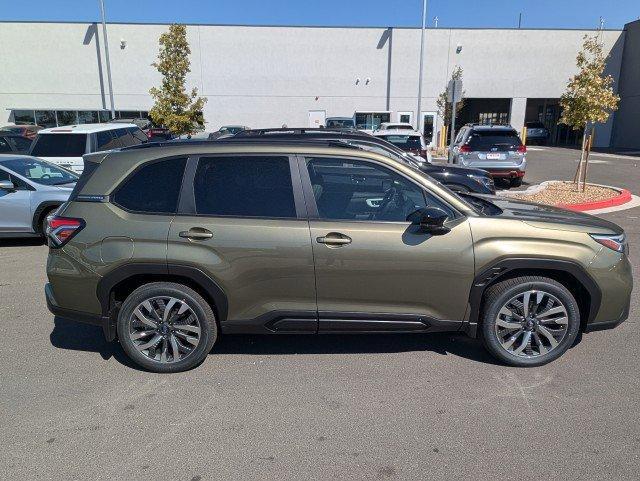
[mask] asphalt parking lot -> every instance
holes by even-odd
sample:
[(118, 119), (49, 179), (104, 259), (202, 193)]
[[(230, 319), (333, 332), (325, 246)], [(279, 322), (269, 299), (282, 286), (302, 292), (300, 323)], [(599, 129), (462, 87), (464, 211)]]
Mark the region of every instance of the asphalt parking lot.
[[(5, 241), (0, 244), (0, 325), (2, 332), (0, 391), (0, 479), (88, 479), (261, 480), (394, 479), (399, 480), (516, 478), (521, 479), (636, 479), (640, 461), (639, 288), (633, 292), (630, 319), (617, 329), (584, 335), (573, 349), (551, 365), (530, 369), (509, 368), (495, 363), (477, 342), (458, 335), (224, 337), (205, 363), (193, 371), (172, 375), (158, 375), (136, 369), (117, 345), (104, 342), (100, 329), (53, 318), (46, 308), (43, 293), (47, 248), (35, 242)], [(640, 160), (594, 153), (590, 170), (590, 181), (625, 187), (638, 194), (640, 189)], [(532, 148), (525, 182), (573, 178), (578, 153), (566, 149)], [(636, 282), (640, 279), (640, 207), (603, 215), (624, 227), (629, 235)]]

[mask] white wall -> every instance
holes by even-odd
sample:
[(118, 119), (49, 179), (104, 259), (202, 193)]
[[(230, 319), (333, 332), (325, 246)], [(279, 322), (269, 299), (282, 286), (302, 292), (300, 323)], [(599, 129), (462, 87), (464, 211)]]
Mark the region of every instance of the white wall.
[[(312, 28), (288, 27), (189, 26), (187, 30), (192, 52), (188, 87), (195, 86), (208, 100), (205, 110), (208, 131), (230, 123), (261, 127), (307, 125), (308, 110), (326, 110), (328, 116), (350, 116), (357, 110), (387, 110), (388, 41), (379, 45), (385, 30), (380, 28)], [(586, 31), (554, 30), (429, 29), (427, 33), (422, 111), (435, 111), (435, 99), (444, 88), (453, 68), (458, 64), (464, 68), (464, 88), (467, 97), (512, 98), (558, 98), (575, 69), (575, 57)], [(101, 26), (97, 30), (101, 53), (97, 55), (95, 25), (75, 23), (0, 23), (0, 42), (3, 52), (17, 52), (21, 55), (3, 55), (0, 73), (0, 119), (6, 120), (9, 108), (109, 108)], [(151, 65), (158, 52), (158, 36), (168, 28), (162, 25), (109, 24), (108, 28), (116, 110), (148, 109), (153, 104), (147, 90), (160, 82), (159, 75)], [(393, 29), (389, 104), (391, 111), (416, 111), (420, 31), (416, 29)], [(604, 31), (603, 40), (607, 51), (613, 50), (611, 69), (619, 73), (623, 32)], [(120, 49), (120, 39), (126, 40), (126, 48)], [(456, 54), (457, 44), (462, 45), (462, 53)]]

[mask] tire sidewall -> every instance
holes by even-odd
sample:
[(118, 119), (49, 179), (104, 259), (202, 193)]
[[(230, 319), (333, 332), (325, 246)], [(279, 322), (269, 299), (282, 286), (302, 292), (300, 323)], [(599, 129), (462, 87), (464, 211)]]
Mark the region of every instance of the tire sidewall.
[[(494, 356), (512, 366), (526, 367), (543, 365), (556, 359), (565, 353), (574, 343), (580, 328), (580, 321), (579, 308), (574, 298), (568, 290), (562, 286), (543, 281), (522, 283), (507, 289), (494, 300), (492, 305), (488, 306), (483, 317), (483, 321), (481, 330), (484, 343)], [(537, 290), (546, 292), (554, 296), (563, 303), (567, 310), (568, 318), (568, 327), (567, 334), (558, 346), (549, 353), (531, 358), (517, 357), (506, 352), (499, 342), (495, 333), (495, 325), (499, 310), (503, 307), (505, 303), (514, 297), (529, 290)]]
[[(178, 372), (188, 370), (202, 363), (207, 356), (217, 338), (217, 329), (215, 319), (212, 318), (213, 314), (206, 301), (189, 288), (165, 287), (150, 285), (136, 289), (124, 302), (118, 314), (117, 327), (118, 337), (121, 345), (126, 354), (137, 364), (148, 370), (156, 372)], [(139, 351), (129, 337), (129, 320), (137, 306), (146, 299), (163, 296), (171, 296), (186, 302), (200, 320), (201, 336), (200, 342), (193, 353), (186, 358), (174, 363), (161, 363), (150, 359)]]

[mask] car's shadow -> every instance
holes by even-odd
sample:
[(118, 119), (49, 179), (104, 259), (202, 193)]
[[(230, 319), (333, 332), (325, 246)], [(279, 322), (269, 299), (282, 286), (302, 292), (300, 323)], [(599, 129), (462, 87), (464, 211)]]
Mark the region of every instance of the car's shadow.
[[(377, 334), (355, 335), (346, 334), (324, 335), (222, 335), (210, 355), (269, 355), (342, 354), (396, 353), (420, 351), (433, 352), (442, 355), (452, 355), (478, 362), (490, 364), (498, 364), (485, 350), (479, 341), (458, 333), (436, 333), (432, 334)], [(51, 344), (57, 348), (98, 353), (102, 359), (107, 360), (113, 358), (122, 364), (135, 369), (141, 369), (130, 360), (117, 342), (106, 342), (100, 327), (71, 321), (56, 316), (54, 323), (54, 328), (50, 335)]]
[(26, 237), (22, 238), (0, 238), (0, 247), (15, 247), (38, 246), (46, 246), (44, 239), (40, 237)]

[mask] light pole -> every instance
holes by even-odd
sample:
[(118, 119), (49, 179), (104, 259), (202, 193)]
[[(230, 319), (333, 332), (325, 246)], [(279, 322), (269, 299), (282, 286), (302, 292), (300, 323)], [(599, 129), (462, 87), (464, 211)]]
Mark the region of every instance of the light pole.
[(426, 24), (427, 6), (427, 0), (423, 0), (422, 26), (421, 33), (420, 57), (419, 68), (418, 93), (417, 113), (416, 126), (416, 130), (420, 131), (421, 113), (421, 99), (422, 93), (423, 73), (424, 51), (424, 41)]
[(106, 64), (108, 83), (110, 102), (111, 112), (112, 119), (115, 119), (115, 112), (113, 91), (111, 73), (108, 42), (107, 31), (105, 16), (104, 2), (103, 0), (99, 0), (101, 12), (102, 21), (103, 33), (105, 48), (105, 54)]

